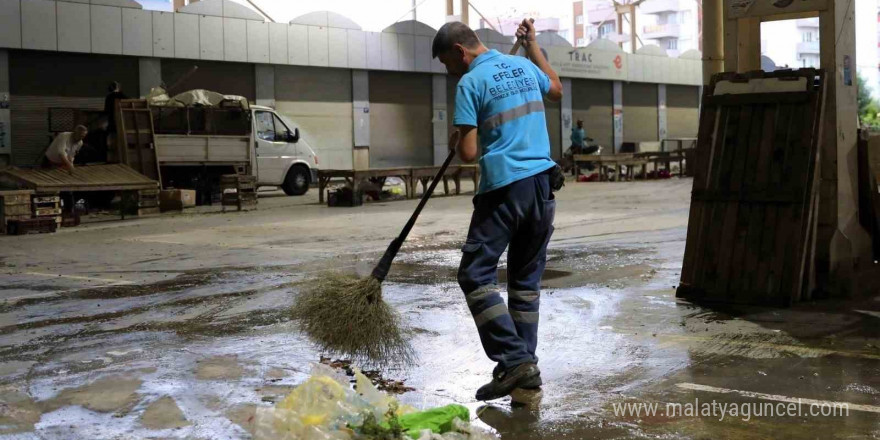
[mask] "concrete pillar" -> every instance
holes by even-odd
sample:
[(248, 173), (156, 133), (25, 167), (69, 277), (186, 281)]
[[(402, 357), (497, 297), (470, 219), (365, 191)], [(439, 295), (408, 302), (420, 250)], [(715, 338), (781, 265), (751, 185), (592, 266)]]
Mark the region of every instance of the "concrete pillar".
[(461, 17), (461, 22), (462, 22), (467, 25), (470, 26), (469, 19), (469, 0), (461, 0), (460, 2), (461, 12), (460, 11)]
[(827, 72), (827, 100), (823, 132), (820, 190), (819, 222), (817, 236), (817, 281), (837, 295), (846, 296), (858, 288), (859, 277), (853, 275), (872, 267), (870, 237), (858, 222), (857, 108), (856, 51), (853, 0), (829, 2), (829, 9), (820, 13), (820, 37), (821, 68)]
[(622, 82), (618, 81), (613, 81), (613, 148), (612, 154), (616, 154), (620, 151), (623, 141), (624, 130), (623, 123), (623, 110), (622, 93)]
[(138, 93), (140, 97), (145, 98), (149, 93), (152, 88), (160, 86), (162, 82), (161, 69), (161, 59), (157, 58), (139, 58), (139, 78)]
[(435, 166), (442, 165), (448, 155), (448, 140), (449, 136), (447, 122), (448, 122), (447, 85), (447, 76), (444, 74), (434, 74), (432, 77), (432, 99), (433, 115), (432, 119), (433, 127), (433, 162)]
[(724, 71), (724, 61), (725, 57), (724, 48), (724, 30), (723, 7), (722, 0), (702, 0), (703, 16), (703, 28), (702, 32), (703, 44), (703, 84), (708, 84), (712, 75)]
[(9, 106), (10, 87), (9, 74), (9, 62), (8, 51), (0, 49), (0, 167), (11, 164), (11, 116)]
[(569, 139), (573, 125), (572, 98), (572, 83), (570, 78), (562, 78), (561, 80), (563, 88), (563, 97), (561, 103), (560, 120), (560, 138), (562, 143), (559, 157), (562, 157), (562, 154), (570, 144)]
[(658, 84), (658, 140), (662, 142), (667, 136), (667, 84)]
[(365, 70), (352, 70), (352, 89), (353, 111), (353, 137), (354, 141), (353, 158), (353, 169), (369, 169), (370, 124), (369, 83), (369, 73)]
[(255, 88), (256, 104), (275, 108), (275, 74), (274, 66), (262, 64), (255, 64)]

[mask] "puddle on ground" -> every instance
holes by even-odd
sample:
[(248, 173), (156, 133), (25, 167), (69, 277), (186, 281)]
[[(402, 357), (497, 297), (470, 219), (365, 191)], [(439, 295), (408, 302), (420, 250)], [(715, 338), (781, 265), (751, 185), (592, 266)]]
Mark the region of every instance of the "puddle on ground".
[(31, 431), (36, 423), (41, 419), (42, 412), (38, 404), (27, 394), (13, 387), (5, 387), (0, 390), (0, 434), (11, 434)]
[(148, 405), (140, 419), (140, 423), (146, 428), (152, 430), (174, 429), (189, 426), (190, 422), (186, 420), (185, 416), (173, 398), (169, 396), (164, 396)]
[(198, 361), (198, 366), (196, 370), (196, 378), (200, 380), (240, 380), (246, 370), (239, 364), (237, 357), (233, 356), (218, 356), (203, 360)]
[(137, 391), (143, 382), (141, 379), (123, 376), (112, 376), (101, 378), (83, 386), (64, 389), (55, 397), (41, 404), (45, 412), (51, 412), (63, 407), (75, 405), (80, 406), (93, 411), (107, 413), (113, 412), (123, 414), (128, 412), (138, 401)]

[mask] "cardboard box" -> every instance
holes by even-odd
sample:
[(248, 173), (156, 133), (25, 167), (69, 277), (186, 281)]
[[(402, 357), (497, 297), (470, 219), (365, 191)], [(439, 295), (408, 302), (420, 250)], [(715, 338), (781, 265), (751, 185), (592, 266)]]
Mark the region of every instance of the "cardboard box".
[(194, 207), (196, 202), (196, 190), (178, 189), (173, 189), (171, 190), (162, 190), (160, 193), (159, 204), (161, 211), (178, 210), (182, 210), (189, 207)]

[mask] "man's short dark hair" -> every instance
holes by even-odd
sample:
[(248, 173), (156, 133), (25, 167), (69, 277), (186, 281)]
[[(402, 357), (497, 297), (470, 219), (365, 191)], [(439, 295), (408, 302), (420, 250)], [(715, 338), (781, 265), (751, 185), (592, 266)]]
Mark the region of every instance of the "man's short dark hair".
[(432, 48), (432, 57), (437, 58), (439, 54), (452, 48), (456, 43), (468, 48), (474, 48), (481, 43), (475, 32), (465, 24), (461, 22), (450, 22), (443, 25), (438, 31), (434, 38)]

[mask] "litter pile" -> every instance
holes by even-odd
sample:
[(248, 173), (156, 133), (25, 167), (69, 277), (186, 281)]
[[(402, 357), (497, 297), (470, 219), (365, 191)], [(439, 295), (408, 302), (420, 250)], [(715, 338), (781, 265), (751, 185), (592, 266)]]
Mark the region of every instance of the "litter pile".
[(401, 405), (396, 399), (376, 389), (366, 376), (355, 369), (355, 390), (351, 389), (346, 378), (327, 366), (315, 365), (310, 378), (298, 387), (276, 406), (257, 410), (255, 421), (255, 439), (296, 440), (497, 440), (496, 436), (469, 424), (470, 414), (467, 408), (454, 404), (422, 411), (406, 405)]
[[(377, 389), (392, 394), (403, 394), (415, 390), (414, 388), (406, 386), (403, 381), (396, 380), (385, 378), (380, 370), (364, 370), (360, 372), (366, 376)], [(344, 372), (346, 376), (351, 377), (355, 376), (357, 369), (353, 367), (351, 361), (343, 359), (335, 360), (331, 360), (331, 358), (321, 356), (320, 363), (328, 366), (334, 369)]]

